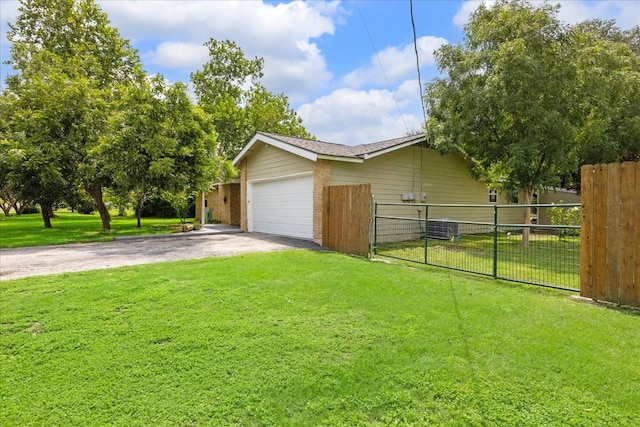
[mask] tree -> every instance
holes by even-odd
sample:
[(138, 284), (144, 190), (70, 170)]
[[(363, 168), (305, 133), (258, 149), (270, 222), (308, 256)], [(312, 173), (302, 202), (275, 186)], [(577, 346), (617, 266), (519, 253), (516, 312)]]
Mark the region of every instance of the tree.
[(113, 133), (109, 138), (114, 140), (105, 153), (116, 192), (121, 194), (131, 190), (136, 204), (137, 226), (141, 226), (141, 218), (145, 202), (154, 195), (161, 195), (169, 201), (178, 205), (196, 191), (207, 190), (211, 181), (217, 179), (218, 163), (222, 160), (216, 157), (216, 135), (209, 118), (190, 102), (185, 84), (179, 83), (169, 86), (160, 75), (130, 89), (124, 101), (128, 106), (112, 121)]
[[(565, 30), (556, 18), (557, 8), (546, 5), (534, 7), (519, 1), (511, 2), (501, 1), (490, 7), (480, 5), (465, 28), (465, 46), (444, 45), (435, 54), (441, 71), (448, 77), (438, 79), (427, 85), (425, 96), (429, 115), (428, 130), (430, 141), (439, 150), (461, 149), (473, 162), (473, 174), (486, 176), (493, 186), (509, 193), (520, 189), (524, 194), (524, 203), (529, 204), (535, 191), (540, 188), (560, 185), (559, 177), (577, 168), (576, 148), (572, 143), (572, 126), (566, 119), (570, 115), (575, 74), (564, 47)], [(530, 208), (525, 208), (524, 223), (530, 223)], [(528, 245), (528, 228), (524, 227), (523, 244)]]
[[(107, 17), (92, 0), (23, 0), (16, 22), (9, 25), (8, 40), (12, 43), (10, 64), (18, 73), (7, 78), (7, 87), (18, 99), (20, 120), (33, 124), (45, 116), (48, 120), (42, 130), (13, 121), (13, 126), (20, 127), (24, 137), (22, 141), (26, 162), (29, 158), (31, 167), (35, 168), (33, 177), (42, 187), (63, 188), (58, 186), (82, 186), (93, 198), (101, 217), (103, 230), (110, 230), (110, 216), (102, 197), (104, 187), (109, 185), (111, 177), (107, 174), (103, 157), (105, 140), (100, 138), (104, 134), (107, 121), (119, 96), (127, 85), (144, 78), (137, 53), (109, 23)], [(50, 170), (59, 160), (64, 164), (59, 170)]]
[(233, 159), (256, 131), (274, 132), (297, 137), (312, 138), (302, 124), (301, 120), (289, 106), (287, 96), (271, 94), (260, 82), (264, 62), (262, 58), (247, 59), (242, 50), (235, 42), (229, 40), (221, 41), (211, 39), (205, 44), (209, 50), (209, 60), (202, 68), (191, 75), (199, 105), (211, 116), (219, 138), (219, 153), (228, 159)]
[(608, 20), (594, 19), (581, 22), (573, 28), (576, 33), (588, 34), (589, 33), (593, 35), (598, 39), (627, 45), (636, 55), (640, 56), (640, 26), (637, 25), (630, 29), (626, 30), (621, 30), (616, 24), (615, 20)]
[(310, 139), (314, 137), (307, 132), (302, 123), (302, 119), (289, 106), (288, 98), (283, 94), (275, 95), (270, 92), (262, 85), (256, 84), (250, 93), (246, 108), (246, 112), (251, 133), (247, 137), (244, 142), (246, 143), (253, 135), (257, 131), (262, 131)]
[(616, 162), (628, 158), (632, 159), (640, 154), (640, 26), (626, 31), (619, 30), (612, 21), (596, 21), (585, 21), (572, 28), (570, 34), (572, 38), (577, 81), (576, 93), (580, 94), (580, 98), (575, 105), (577, 111), (576, 134), (575, 140), (579, 147), (580, 165), (587, 164)]
[(22, 199), (34, 201), (40, 205), (45, 227), (50, 228), (54, 205), (62, 200), (72, 187), (77, 184), (77, 147), (82, 140), (90, 138), (94, 128), (91, 123), (99, 116), (101, 104), (88, 80), (68, 73), (74, 66), (73, 61), (63, 64), (60, 58), (42, 50), (32, 56), (29, 67), (24, 69), (21, 75), (8, 79), (8, 87), (3, 92), (4, 103), (12, 106), (7, 112), (11, 139), (5, 141), (3, 152), (9, 172), (8, 179), (11, 189)]
[[(517, 190), (523, 192), (525, 205), (530, 203), (534, 192), (558, 186), (577, 171), (580, 163), (596, 150), (601, 157), (615, 141), (620, 146), (620, 139), (637, 140), (637, 108), (638, 76), (634, 70), (637, 56), (624, 44), (604, 40), (592, 31), (578, 30), (561, 24), (557, 18), (558, 7), (545, 4), (536, 7), (523, 1), (502, 0), (489, 7), (480, 5), (465, 28), (464, 45), (445, 45), (436, 52), (436, 58), (444, 77), (435, 79), (425, 87), (425, 101), (429, 115), (427, 126), (429, 142), (440, 151), (462, 150), (472, 161), (472, 174), (487, 177), (491, 186), (511, 194)], [(525, 225), (522, 244), (528, 245), (529, 229)], [(530, 210), (525, 208), (524, 224), (529, 224)]]

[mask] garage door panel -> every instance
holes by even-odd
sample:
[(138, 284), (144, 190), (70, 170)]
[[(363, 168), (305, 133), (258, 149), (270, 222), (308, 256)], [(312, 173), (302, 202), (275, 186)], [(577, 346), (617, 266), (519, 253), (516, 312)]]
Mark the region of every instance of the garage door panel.
[(250, 203), (252, 211), (252, 231), (283, 235), (309, 239), (313, 238), (313, 181), (312, 176), (302, 176), (256, 183), (252, 183), (252, 199)]

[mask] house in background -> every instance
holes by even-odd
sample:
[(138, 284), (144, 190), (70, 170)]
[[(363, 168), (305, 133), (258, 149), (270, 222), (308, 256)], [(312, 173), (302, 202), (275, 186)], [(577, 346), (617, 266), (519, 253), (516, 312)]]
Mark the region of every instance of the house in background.
[[(462, 154), (441, 154), (426, 146), (424, 134), (408, 136), (369, 144), (351, 146), (258, 132), (232, 161), (240, 170), (240, 227), (246, 231), (275, 234), (313, 240), (322, 243), (323, 186), (370, 183), (375, 202), (396, 203), (474, 204), (487, 205), (491, 203), (506, 204), (507, 200), (504, 194), (490, 190), (486, 182), (475, 180), (470, 176), (467, 163)], [(429, 218), (449, 218), (464, 221), (493, 221), (492, 210), (472, 208), (458, 208), (454, 211), (444, 208), (430, 208)], [(515, 208), (502, 211), (499, 221), (503, 223), (523, 223), (524, 208)], [(424, 218), (424, 213), (417, 209), (411, 215)], [(544, 195), (540, 195), (539, 202), (544, 204)]]
[(233, 182), (224, 184), (214, 184), (208, 193), (197, 194), (195, 206), (196, 210), (195, 216), (200, 220), (203, 225), (209, 223), (219, 223), (238, 226), (240, 225), (240, 182)]

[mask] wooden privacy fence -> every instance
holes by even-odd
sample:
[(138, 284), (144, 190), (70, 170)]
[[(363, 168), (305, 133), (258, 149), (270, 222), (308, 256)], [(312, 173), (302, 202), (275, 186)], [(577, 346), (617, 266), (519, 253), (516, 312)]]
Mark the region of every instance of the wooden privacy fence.
[(369, 242), (371, 207), (371, 184), (358, 184), (360, 185), (328, 186), (323, 187), (323, 210), (322, 241), (323, 246), (339, 252), (347, 253), (362, 256), (369, 256)]
[(625, 305), (640, 307), (640, 161), (610, 164), (586, 165), (581, 168), (581, 203), (582, 207), (580, 277), (580, 294), (585, 297)]

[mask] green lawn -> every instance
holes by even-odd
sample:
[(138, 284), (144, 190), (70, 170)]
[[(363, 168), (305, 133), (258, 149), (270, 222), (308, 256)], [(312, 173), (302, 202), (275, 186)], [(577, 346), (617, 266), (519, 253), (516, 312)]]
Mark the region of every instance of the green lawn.
[(0, 248), (6, 248), (86, 242), (108, 241), (117, 236), (122, 236), (171, 233), (180, 222), (177, 218), (164, 219), (160, 218), (141, 218), (141, 228), (136, 228), (136, 216), (117, 216), (117, 212), (112, 213), (111, 233), (102, 233), (100, 215), (96, 213), (86, 215), (62, 211), (56, 213), (57, 217), (52, 219), (52, 228), (45, 229), (40, 214), (17, 215), (4, 216), (0, 213)]
[[(497, 254), (498, 263), (497, 274), (499, 278), (549, 285), (570, 289), (579, 290), (580, 252), (580, 236), (566, 236), (561, 238), (557, 235), (531, 234), (529, 247), (522, 247), (521, 234), (512, 234), (500, 233), (498, 237)], [(465, 270), (493, 276), (494, 244), (492, 234), (479, 234), (477, 235), (464, 235), (458, 240), (453, 241), (429, 239), (427, 249), (427, 260), (429, 264)], [(425, 263), (425, 241), (421, 239), (401, 242), (378, 243), (376, 254), (412, 261)]]
[(123, 268), (0, 282), (0, 425), (183, 426), (213, 425), (266, 426), (380, 426), (393, 425), (510, 426), (637, 426), (640, 419), (640, 315), (572, 301), (565, 292), (522, 286), (424, 266), (411, 267), (375, 262), (328, 252), (290, 251)]

